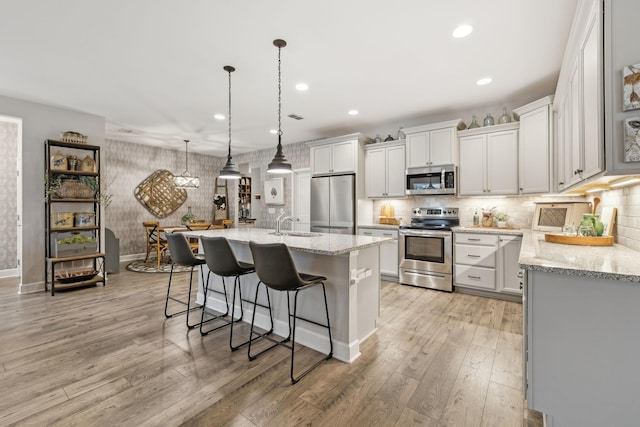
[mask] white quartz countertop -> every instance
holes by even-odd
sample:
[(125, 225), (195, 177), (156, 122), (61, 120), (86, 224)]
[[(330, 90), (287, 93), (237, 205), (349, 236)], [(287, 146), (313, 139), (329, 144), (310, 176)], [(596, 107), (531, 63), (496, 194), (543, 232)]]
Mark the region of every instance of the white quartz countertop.
[(252, 241), (259, 243), (284, 243), (292, 250), (324, 255), (338, 255), (373, 246), (377, 246), (393, 238), (389, 237), (382, 237), (319, 233), (315, 233), (311, 236), (294, 236), (286, 235), (276, 236), (273, 229), (249, 228), (231, 228), (228, 229), (200, 230), (182, 233), (188, 236), (197, 237), (203, 236), (208, 237), (224, 237), (233, 242), (248, 243)]
[(520, 265), (527, 270), (540, 271), (613, 280), (622, 280), (636, 282), (640, 282), (640, 253), (623, 246), (615, 244), (611, 246), (586, 246), (551, 243), (544, 240), (544, 233), (527, 230), (523, 230), (523, 239), (519, 261)]
[(373, 223), (375, 224), (360, 224), (356, 227), (359, 228), (368, 228), (381, 229), (385, 229), (398, 230), (400, 226), (399, 225), (385, 224)]
[(459, 226), (457, 227), (453, 227), (451, 231), (458, 233), (469, 233), (488, 234), (511, 235), (522, 236), (524, 231), (520, 229), (510, 228), (487, 227), (473, 226)]

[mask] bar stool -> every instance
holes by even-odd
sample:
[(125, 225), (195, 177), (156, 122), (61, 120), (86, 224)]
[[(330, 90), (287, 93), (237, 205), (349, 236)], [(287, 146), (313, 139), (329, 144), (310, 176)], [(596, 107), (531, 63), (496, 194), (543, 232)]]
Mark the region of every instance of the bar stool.
[[(201, 334), (205, 335), (214, 330), (230, 325), (230, 331), (229, 346), (233, 352), (242, 346), (248, 343), (248, 341), (238, 345), (234, 346), (233, 341), (233, 323), (241, 321), (243, 317), (243, 301), (240, 280), (241, 276), (255, 272), (254, 264), (238, 261), (227, 239), (223, 237), (202, 237), (202, 246), (204, 250), (204, 255), (209, 271), (207, 278), (204, 294), (204, 307), (201, 320), (200, 329)], [(221, 294), (223, 293), (209, 286), (211, 272), (221, 277), (226, 300), (226, 291), (225, 278), (234, 277), (234, 284), (232, 300), (232, 307), (231, 318), (223, 324), (206, 331), (203, 328), (206, 307), (206, 303), (209, 291), (217, 292)], [(236, 292), (238, 293), (240, 304), (240, 317), (235, 319), (235, 310)], [(228, 314), (228, 303), (227, 305), (227, 312), (222, 316), (217, 316), (207, 321), (219, 319)]]
[[(192, 324), (189, 323), (189, 313), (200, 308), (199, 306), (191, 307), (192, 280), (194, 268), (205, 264), (206, 262), (203, 255), (194, 255), (185, 236), (180, 233), (167, 233), (166, 236), (168, 243), (172, 263), (165, 303), (165, 317), (169, 318), (186, 313), (186, 324), (189, 329), (192, 329), (199, 325), (198, 323)], [(191, 266), (187, 302), (183, 301), (170, 295), (173, 272), (175, 264), (190, 267)], [(184, 310), (172, 313), (168, 313), (168, 304), (169, 300), (177, 302), (188, 307)], [(202, 278), (204, 284), (204, 273), (201, 271)]]
[[(332, 357), (333, 348), (325, 285), (326, 277), (302, 273), (298, 272), (287, 246), (281, 243), (261, 244), (250, 241), (250, 247), (259, 281), (256, 291), (255, 301), (257, 301), (261, 283), (265, 285), (268, 298), (269, 289), (286, 292), (288, 313), (289, 335), (282, 340), (275, 340), (268, 336), (254, 337), (255, 308), (253, 312), (248, 350), (249, 360), (253, 360), (259, 355), (277, 346), (281, 345), (291, 350), (291, 359), (290, 376), (292, 384), (296, 383), (303, 377), (325, 361)], [(327, 328), (330, 347), (329, 353), (310, 367), (297, 377), (294, 377), (295, 329), (297, 319), (326, 328)], [(297, 312), (297, 301), (299, 292), (317, 285), (322, 285), (326, 318), (326, 325), (300, 316)], [(274, 343), (274, 344), (254, 355), (251, 354), (251, 343), (262, 337)], [(294, 292), (294, 299), (293, 314), (291, 314), (290, 297), (290, 292)], [(291, 345), (285, 344), (291, 339)]]

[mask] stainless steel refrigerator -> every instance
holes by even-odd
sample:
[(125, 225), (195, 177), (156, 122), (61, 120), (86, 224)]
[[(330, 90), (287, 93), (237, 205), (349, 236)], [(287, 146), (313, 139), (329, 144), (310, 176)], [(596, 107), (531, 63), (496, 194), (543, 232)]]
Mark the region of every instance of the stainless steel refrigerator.
[(312, 177), (311, 182), (310, 207), (310, 221), (311, 231), (317, 232), (339, 234), (355, 234), (355, 175), (337, 175), (339, 176), (317, 177)]

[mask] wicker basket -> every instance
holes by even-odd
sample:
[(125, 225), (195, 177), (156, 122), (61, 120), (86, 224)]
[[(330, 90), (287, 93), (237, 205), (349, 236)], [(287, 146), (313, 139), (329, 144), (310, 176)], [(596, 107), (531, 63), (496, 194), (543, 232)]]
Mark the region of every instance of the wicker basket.
[(93, 189), (89, 186), (77, 180), (62, 180), (60, 187), (56, 191), (56, 195), (61, 198), (89, 199), (93, 199), (95, 196)]
[(68, 131), (66, 132), (61, 133), (61, 141), (71, 143), (82, 144), (86, 144), (87, 142), (87, 136), (77, 132)]

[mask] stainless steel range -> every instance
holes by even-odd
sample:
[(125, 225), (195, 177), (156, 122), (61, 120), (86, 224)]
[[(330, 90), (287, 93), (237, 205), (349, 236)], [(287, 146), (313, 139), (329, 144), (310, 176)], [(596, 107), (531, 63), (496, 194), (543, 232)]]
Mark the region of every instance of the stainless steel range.
[(414, 208), (411, 224), (400, 227), (399, 234), (400, 238), (399, 245), (399, 275), (400, 283), (410, 285), (452, 292), (453, 288), (452, 274), (453, 270), (452, 253), (453, 249), (451, 228), (459, 225), (458, 208)]

